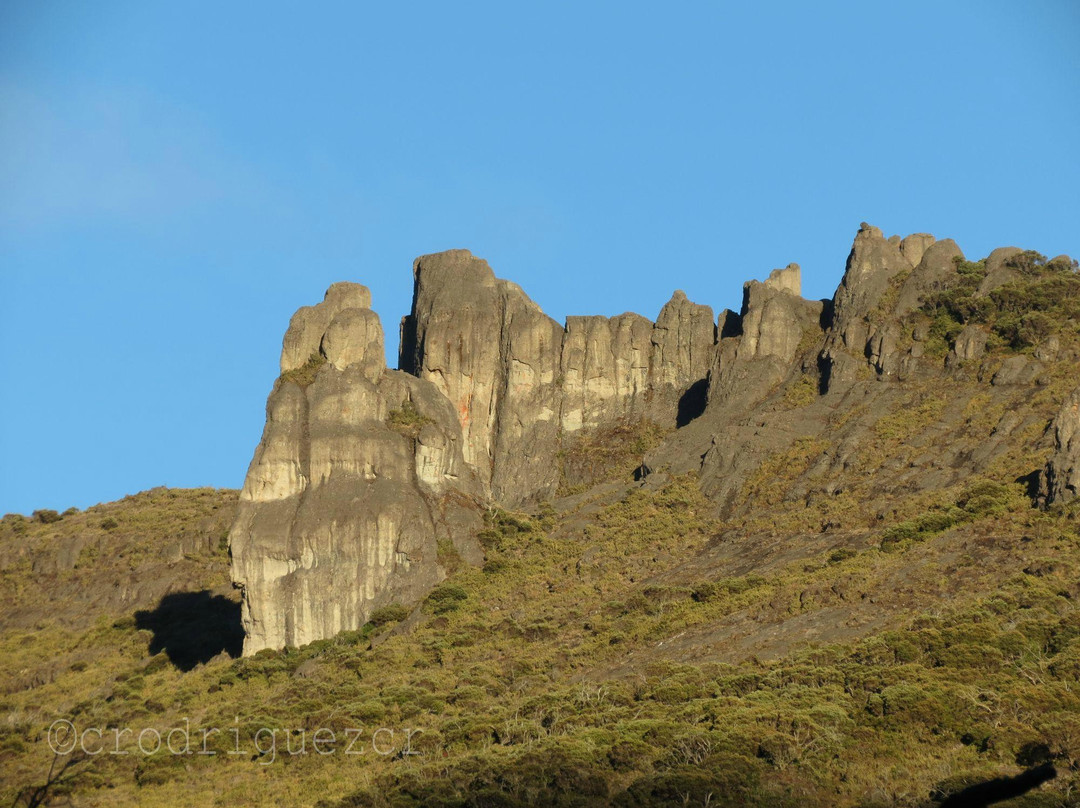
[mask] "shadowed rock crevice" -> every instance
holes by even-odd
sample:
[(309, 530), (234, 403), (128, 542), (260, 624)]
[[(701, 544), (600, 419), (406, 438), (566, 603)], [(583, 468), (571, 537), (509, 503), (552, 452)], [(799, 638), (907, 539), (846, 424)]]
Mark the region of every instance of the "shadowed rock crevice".
[(679, 400), (676, 422), (677, 427), (683, 427), (704, 413), (708, 399), (708, 379), (704, 378), (694, 383), (683, 393)]
[(164, 596), (156, 608), (135, 612), (136, 627), (154, 632), (149, 647), (150, 654), (164, 652), (175, 666), (184, 671), (189, 671), (199, 664), (204, 664), (223, 652), (234, 658), (241, 656), (244, 636), (241, 620), (241, 604), (224, 596), (204, 591), (175, 593)]

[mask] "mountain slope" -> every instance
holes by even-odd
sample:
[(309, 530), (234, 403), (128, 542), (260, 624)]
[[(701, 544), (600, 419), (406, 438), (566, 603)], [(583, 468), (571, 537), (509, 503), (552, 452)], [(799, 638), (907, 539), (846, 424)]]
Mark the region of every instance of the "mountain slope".
[[(1080, 504), (1076, 497), (1080, 280), (1073, 262), (1007, 249), (968, 263), (953, 243), (921, 235), (892, 240), (864, 225), (833, 301), (804, 301), (792, 292), (791, 267), (747, 288), (743, 310), (720, 315), (709, 366), (683, 352), (688, 374), (658, 398), (597, 392), (595, 424), (559, 433), (538, 491), (519, 488), (512, 508), (500, 508), (475, 488), (457, 502), (477, 519), (457, 541), (431, 533), (439, 571), (418, 602), (388, 598), (365, 609), (363, 626), (303, 645), (236, 658), (240, 615), (221, 538), (238, 508), (234, 492), (158, 490), (60, 519), (7, 516), (0, 524), (2, 560), (0, 799), (19, 804), (407, 806), (412, 805), (926, 805), (969, 784), (1052, 762), (1059, 776), (1012, 805), (1073, 806), (1080, 763)], [(402, 486), (432, 497), (413, 474), (431, 447), (455, 447), (455, 427), (426, 381), (378, 368), (371, 390), (413, 391), (415, 410), (384, 396), (364, 435), (377, 435)], [(293, 385), (316, 407), (347, 373), (332, 364), (361, 344), (347, 338), (303, 370), (337, 316), (314, 311), (285, 342), (292, 363), (274, 390)], [(59, 719), (121, 748), (127, 755), (53, 755), (48, 730)], [(179, 727), (210, 754), (142, 754), (139, 733)], [(634, 342), (638, 320), (584, 325)], [(507, 417), (549, 394), (533, 386), (503, 410)], [(625, 365), (590, 365), (617, 389)], [(677, 301), (670, 323), (696, 323), (697, 312)], [(289, 442), (269, 443), (274, 463), (292, 458)], [(317, 462), (351, 464), (348, 445)], [(495, 452), (495, 469), (530, 465)], [(651, 364), (643, 379), (668, 381)], [(529, 486), (515, 471), (503, 484)], [(499, 356), (516, 355), (512, 338)]]

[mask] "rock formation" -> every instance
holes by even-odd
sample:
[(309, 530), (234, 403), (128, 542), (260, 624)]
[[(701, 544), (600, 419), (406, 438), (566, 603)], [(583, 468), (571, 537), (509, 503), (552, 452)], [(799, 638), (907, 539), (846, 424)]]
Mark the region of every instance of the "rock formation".
[[(1027, 385), (1044, 382), (1047, 365), (1069, 354), (1055, 335), (1038, 346), (1034, 358), (1018, 354), (990, 361), (989, 328), (972, 322), (944, 338), (933, 330), (927, 299), (960, 283), (963, 254), (955, 242), (924, 233), (890, 238), (864, 222), (856, 235), (840, 285), (831, 301), (805, 301), (797, 263), (745, 284), (741, 310), (719, 314), (676, 291), (653, 322), (638, 314), (569, 317), (563, 326), (548, 316), (516, 284), (497, 278), (486, 262), (463, 249), (423, 256), (415, 261), (412, 311), (401, 322), (399, 372), (385, 368), (383, 333), (366, 288), (346, 283), (332, 285), (322, 303), (297, 311), (282, 342), (281, 372), (267, 403), (267, 425), (248, 472), (231, 538), (234, 580), (244, 589), (245, 652), (311, 641), (362, 626), (376, 607), (391, 603), (414, 604), (445, 576), (440, 547), (474, 564), (483, 559), (475, 537), (481, 504), (520, 507), (555, 496), (560, 483), (560, 456), (571, 440), (643, 420), (676, 430), (643, 460), (642, 474), (697, 472), (703, 490), (722, 512), (738, 508), (742, 487), (766, 460), (813, 445), (829, 430), (830, 451), (800, 459), (810, 477), (824, 479), (857, 465), (883, 413), (910, 406), (904, 383), (952, 378), (979, 384), (1006, 415), (965, 454), (943, 448), (912, 455), (894, 476), (908, 491), (952, 485), (1003, 456), (1009, 435), (1033, 425), (1010, 415)], [(1074, 498), (1080, 478), (1080, 390), (1067, 401), (1055, 423), (1057, 448), (1041, 479), (1047, 502)], [(1007, 263), (1020, 251), (1006, 247), (990, 254), (978, 294), (986, 294), (1017, 274)], [(803, 481), (784, 495), (812, 499), (817, 484)], [(982, 429), (958, 411), (949, 416), (955, 430)], [(830, 497), (839, 486), (821, 482)]]
[[(473, 536), (481, 523), (475, 499), (481, 489), (463, 458), (461, 428), (451, 403), (429, 382), (386, 368), (379, 318), (365, 306), (371, 298), (364, 286), (335, 284), (321, 304), (298, 311), (283, 342), (282, 373), (268, 400), (266, 426), (241, 492), (238, 516), (230, 534), (233, 581), (243, 589), (244, 652), (302, 644), (363, 626), (373, 609), (393, 602), (414, 603), (445, 575), (438, 558), (438, 541), (451, 541), (460, 555), (475, 562), (482, 556)], [(309, 379), (296, 374), (306, 365), (314, 375)]]
[(420, 257), (414, 264), (415, 290), (412, 312), (402, 321), (400, 367), (434, 385), (453, 405), (462, 423), (465, 462), (473, 467), (487, 495), (512, 506), (553, 494), (558, 482), (556, 457), (562, 436), (644, 416), (675, 427), (680, 399), (693, 385), (703, 383), (715, 351), (716, 329), (711, 308), (689, 302), (680, 291), (662, 308), (656, 324), (639, 315), (569, 317), (564, 328), (549, 317), (515, 284), (496, 278), (487, 263), (463, 249)]
[(1040, 481), (1040, 493), (1045, 504), (1068, 502), (1076, 498), (1080, 491), (1080, 386), (1068, 396), (1054, 420), (1052, 427), (1055, 451), (1047, 464)]

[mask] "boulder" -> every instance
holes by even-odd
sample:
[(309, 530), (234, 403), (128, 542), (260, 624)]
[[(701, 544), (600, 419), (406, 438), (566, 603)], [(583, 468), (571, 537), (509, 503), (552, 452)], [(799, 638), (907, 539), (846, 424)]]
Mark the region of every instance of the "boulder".
[(1019, 247), (1000, 247), (993, 250), (985, 260), (985, 274), (976, 293), (976, 297), (984, 296), (996, 289), (1020, 277), (1020, 273), (1007, 265), (1009, 259), (1023, 252)]
[(1070, 502), (1080, 493), (1080, 386), (1067, 397), (1052, 423), (1052, 429), (1054, 436), (1054, 451), (1041, 475), (1040, 482), (1040, 494), (1046, 504)]
[(953, 353), (957, 361), (964, 362), (975, 360), (981, 358), (985, 352), (988, 337), (988, 333), (980, 326), (973, 324), (969, 324), (962, 329), (955, 342)]
[(1025, 385), (1033, 383), (1042, 374), (1043, 366), (1039, 361), (1031, 359), (1023, 355), (1015, 355), (1007, 358), (993, 375), (991, 381), (992, 386)]
[(901, 316), (917, 308), (925, 297), (933, 293), (947, 289), (955, 285), (959, 279), (955, 264), (956, 260), (964, 260), (964, 254), (952, 239), (943, 239), (928, 246), (917, 265), (901, 286), (894, 312), (894, 316)]
[(902, 254), (909, 262), (912, 267), (917, 267), (920, 263), (927, 250), (935, 241), (935, 237), (927, 233), (916, 233), (903, 238), (900, 243), (900, 250)]

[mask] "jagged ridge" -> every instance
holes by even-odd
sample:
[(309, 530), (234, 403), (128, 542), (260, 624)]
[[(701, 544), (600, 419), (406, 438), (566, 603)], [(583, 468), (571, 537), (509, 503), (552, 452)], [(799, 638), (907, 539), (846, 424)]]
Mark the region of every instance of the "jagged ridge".
[[(904, 406), (904, 382), (967, 374), (986, 349), (987, 329), (970, 324), (951, 340), (946, 357), (927, 352), (935, 336), (919, 307), (927, 297), (960, 284), (964, 256), (955, 243), (924, 234), (886, 239), (881, 231), (864, 223), (857, 234), (840, 287), (830, 302), (801, 299), (798, 265), (774, 271), (766, 282), (748, 281), (741, 310), (719, 315), (676, 292), (654, 323), (634, 313), (612, 317), (572, 317), (561, 327), (511, 282), (496, 278), (487, 263), (462, 249), (421, 257), (414, 264), (415, 289), (412, 311), (401, 323), (400, 372), (385, 369), (381, 327), (364, 286), (337, 283), (318, 306), (298, 310), (283, 341), (281, 376), (269, 398), (266, 430), (248, 474), (232, 539), (233, 578), (244, 590), (245, 653), (318, 639), (362, 625), (375, 607), (391, 602), (413, 603), (446, 575), (437, 555), (440, 538), (471, 562), (483, 557), (474, 539), (479, 508), (488, 502), (517, 506), (551, 497), (558, 486), (558, 453), (570, 436), (633, 418), (682, 427), (643, 460), (644, 484), (657, 484), (670, 473), (696, 471), (703, 489), (723, 513), (738, 508), (737, 493), (766, 459), (827, 433), (839, 449), (819, 456), (814, 468), (824, 475), (845, 468), (876, 418), (854, 418), (838, 429), (830, 425), (837, 410), (882, 411)], [(941, 488), (984, 470), (1001, 455), (1019, 423), (996, 427), (983, 452), (950, 465), (929, 460), (912, 464), (911, 484)], [(1044, 475), (1044, 502), (1075, 492), (1076, 448), (1066, 406), (1057, 429), (1059, 449)], [(1022, 401), (1023, 387), (1040, 379), (1047, 359), (1019, 354), (997, 369), (992, 381), (1000, 400)], [(989, 255), (977, 294), (985, 297), (1016, 278), (1016, 248), (1002, 248)], [(419, 420), (416, 435), (392, 429), (390, 412), (407, 405)], [(811, 389), (811, 400), (794, 415), (784, 398), (797, 382)], [(311, 379), (294, 375), (306, 367)]]

